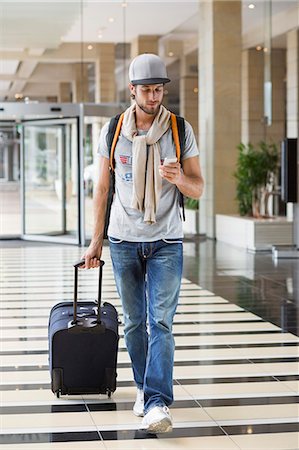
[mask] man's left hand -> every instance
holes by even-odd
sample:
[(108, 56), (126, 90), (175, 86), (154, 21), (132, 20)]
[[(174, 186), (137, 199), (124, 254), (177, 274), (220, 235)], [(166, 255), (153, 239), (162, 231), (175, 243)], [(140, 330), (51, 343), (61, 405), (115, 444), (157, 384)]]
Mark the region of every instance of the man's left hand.
[(164, 165), (160, 165), (159, 168), (159, 172), (162, 178), (166, 179), (169, 182), (173, 184), (179, 184), (182, 176), (181, 169), (181, 164), (178, 162), (174, 163), (170, 163), (170, 164), (166, 166)]

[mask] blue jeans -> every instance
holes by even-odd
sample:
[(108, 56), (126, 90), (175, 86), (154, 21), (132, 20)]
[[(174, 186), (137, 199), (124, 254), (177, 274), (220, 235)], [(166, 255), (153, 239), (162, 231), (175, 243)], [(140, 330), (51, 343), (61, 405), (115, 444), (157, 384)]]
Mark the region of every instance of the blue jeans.
[(144, 409), (145, 413), (155, 406), (169, 406), (173, 401), (173, 365), (175, 344), (172, 332), (173, 319), (177, 305), (181, 283), (183, 259), (181, 240), (161, 240), (153, 242), (131, 242), (123, 241), (109, 237), (111, 257), (117, 289), (122, 302), (124, 317), (124, 332), (126, 345), (131, 359), (134, 377), (137, 387), (144, 390), (145, 405)]

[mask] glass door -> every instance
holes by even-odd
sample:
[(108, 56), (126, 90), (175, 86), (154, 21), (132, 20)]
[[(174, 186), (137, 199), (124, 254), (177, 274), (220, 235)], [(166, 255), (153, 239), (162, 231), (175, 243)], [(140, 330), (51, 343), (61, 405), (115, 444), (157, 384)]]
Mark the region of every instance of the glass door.
[(22, 136), (21, 140), (22, 146), (22, 196), (23, 238), (27, 239), (76, 244), (79, 243), (78, 161), (78, 122), (77, 118), (68, 119), (34, 120), (22, 123)]

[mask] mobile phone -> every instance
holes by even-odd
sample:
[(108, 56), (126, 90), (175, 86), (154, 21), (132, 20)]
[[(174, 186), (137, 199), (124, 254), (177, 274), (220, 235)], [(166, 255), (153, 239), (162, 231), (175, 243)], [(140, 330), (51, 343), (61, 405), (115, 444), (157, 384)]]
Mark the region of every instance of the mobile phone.
[(166, 157), (164, 160), (164, 161), (163, 165), (166, 166), (167, 166), (172, 163), (176, 163), (177, 161), (177, 157), (171, 157), (173, 158)]

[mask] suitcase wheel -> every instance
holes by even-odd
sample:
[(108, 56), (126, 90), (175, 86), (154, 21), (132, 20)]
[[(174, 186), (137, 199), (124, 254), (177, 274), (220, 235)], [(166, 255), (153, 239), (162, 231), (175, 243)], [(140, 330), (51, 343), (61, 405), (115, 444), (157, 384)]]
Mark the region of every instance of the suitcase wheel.
[(111, 392), (109, 389), (107, 393), (108, 395), (109, 400), (111, 397), (112, 392)]
[(52, 370), (52, 381), (51, 386), (52, 392), (57, 396), (55, 397), (59, 398), (62, 392), (62, 388), (63, 384), (62, 383), (63, 377), (63, 373), (62, 369), (58, 368), (56, 368)]

